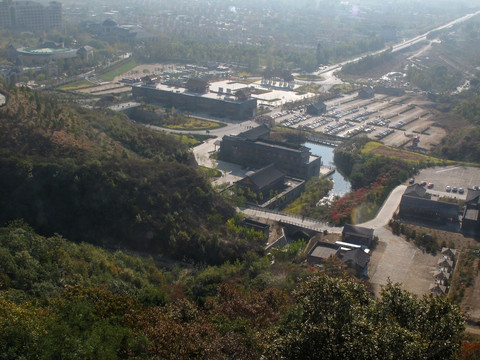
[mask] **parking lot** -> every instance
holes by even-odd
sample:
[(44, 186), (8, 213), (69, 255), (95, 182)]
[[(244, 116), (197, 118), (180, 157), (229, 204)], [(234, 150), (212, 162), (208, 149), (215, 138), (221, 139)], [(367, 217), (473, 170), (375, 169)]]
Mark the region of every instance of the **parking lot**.
[(377, 94), (371, 99), (361, 99), (357, 97), (357, 92), (344, 97), (326, 102), (327, 112), (319, 116), (311, 116), (306, 113), (305, 107), (301, 107), (293, 111), (285, 111), (275, 115), (276, 123), (293, 128), (303, 127), (309, 130), (345, 138), (349, 138), (360, 133), (367, 134), (371, 139), (380, 140), (389, 146), (402, 147), (412, 145), (414, 140), (418, 142), (418, 146), (428, 150), (440, 141), (446, 134), (444, 130), (434, 126), (434, 115), (432, 111), (424, 106), (426, 100), (415, 94), (406, 94), (400, 97)]
[[(480, 168), (460, 166), (450, 166), (446, 167), (437, 167), (421, 170), (415, 179), (418, 184), (422, 181), (433, 184), (433, 188), (426, 190), (434, 196), (440, 196), (438, 197), (446, 196), (463, 200), (466, 199), (468, 188), (472, 188), (475, 186), (480, 186)], [(464, 194), (456, 193), (452, 191), (448, 192), (446, 190), (446, 186), (455, 187), (458, 189), (463, 188), (464, 190)]]

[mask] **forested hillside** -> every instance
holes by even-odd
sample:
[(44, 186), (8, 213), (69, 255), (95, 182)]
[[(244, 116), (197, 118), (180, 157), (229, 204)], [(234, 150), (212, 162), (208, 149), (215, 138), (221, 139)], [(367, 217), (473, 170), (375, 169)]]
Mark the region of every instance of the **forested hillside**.
[(187, 147), (168, 135), (152, 131), (131, 123), (125, 116), (109, 111), (92, 111), (75, 105), (58, 103), (55, 98), (23, 88), (7, 91), (8, 102), (0, 111), (0, 194), (3, 204), (0, 210), (0, 223), (22, 218), (43, 235), (59, 234), (77, 242), (84, 241), (112, 248), (126, 248), (166, 255), (179, 259), (211, 263), (219, 263), (239, 257), (247, 250), (259, 250), (259, 243), (242, 239), (226, 230), (225, 222), (235, 214), (233, 208), (214, 192), (194, 165), (193, 156)]
[[(113, 253), (85, 244), (77, 245), (57, 235), (50, 237), (39, 236), (27, 225), (17, 222), (0, 229), (0, 359), (260, 359), (455, 359), (459, 353), (464, 319), (457, 308), (444, 298), (426, 297), (419, 299), (391, 284), (387, 285), (380, 299), (374, 300), (362, 284), (347, 278), (333, 260), (325, 269), (336, 278), (312, 270), (294, 271), (288, 276), (288, 267), (296, 253), (276, 251), (277, 264), (271, 265), (268, 259), (252, 256), (245, 260), (190, 273), (187, 269), (165, 273), (156, 267), (153, 260), (130, 256), (118, 251)], [(295, 278), (294, 282), (278, 282), (281, 277)]]

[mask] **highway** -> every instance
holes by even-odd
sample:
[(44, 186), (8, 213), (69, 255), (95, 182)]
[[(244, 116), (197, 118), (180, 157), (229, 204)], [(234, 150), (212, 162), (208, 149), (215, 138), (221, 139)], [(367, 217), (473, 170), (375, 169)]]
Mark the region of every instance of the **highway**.
[(480, 11), (471, 13), (454, 20), (444, 25), (435, 28), (425, 33), (399, 43), (391, 47), (387, 47), (383, 49), (360, 56), (335, 64), (328, 66), (326, 69), (316, 72), (316, 75), (322, 75), (326, 80), (318, 81), (314, 82), (328, 87), (337, 84), (341, 83), (341, 80), (336, 77), (334, 73), (339, 70), (345, 65), (351, 63), (356, 62), (368, 56), (379, 54), (390, 49), (394, 52), (400, 51), (425, 40), (430, 33), (448, 28), (460, 23), (468, 20), (475, 16), (479, 15)]

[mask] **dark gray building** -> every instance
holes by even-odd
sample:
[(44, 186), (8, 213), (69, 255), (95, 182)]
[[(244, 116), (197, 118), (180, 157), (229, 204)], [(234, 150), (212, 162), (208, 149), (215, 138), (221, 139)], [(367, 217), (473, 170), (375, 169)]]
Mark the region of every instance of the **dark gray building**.
[(224, 136), (221, 144), (219, 157), (223, 160), (239, 164), (250, 167), (261, 168), (273, 163), (277, 169), (289, 176), (307, 180), (315, 176), (319, 176), (321, 163), (321, 157), (311, 155), (310, 151), (306, 146), (296, 145), (269, 140), (270, 130), (267, 125), (262, 125), (237, 135)]
[(345, 224), (342, 233), (342, 241), (345, 242), (357, 245), (363, 245), (369, 248), (371, 247), (374, 232), (373, 229), (356, 226), (348, 224)]
[(480, 190), (468, 189), (462, 221), (462, 231), (467, 233), (474, 234), (480, 234)]
[(238, 91), (234, 94), (225, 94), (213, 93), (209, 91), (208, 83), (199, 79), (191, 79), (187, 82), (186, 87), (180, 87), (171, 85), (157, 84), (148, 84), (136, 85), (132, 87), (132, 93), (135, 98), (143, 98), (146, 102), (160, 103), (166, 105), (197, 112), (205, 112), (214, 116), (225, 117), (237, 120), (243, 120), (252, 118), (256, 116), (257, 98), (251, 98), (248, 93), (242, 91)]
[(457, 225), (459, 221), (458, 213), (459, 209), (458, 204), (444, 202), (431, 200), (424, 197), (426, 192), (425, 188), (424, 188), (418, 184), (415, 184), (408, 187), (403, 194), (399, 207), (399, 217), (407, 220), (420, 221), (428, 224), (443, 225)]

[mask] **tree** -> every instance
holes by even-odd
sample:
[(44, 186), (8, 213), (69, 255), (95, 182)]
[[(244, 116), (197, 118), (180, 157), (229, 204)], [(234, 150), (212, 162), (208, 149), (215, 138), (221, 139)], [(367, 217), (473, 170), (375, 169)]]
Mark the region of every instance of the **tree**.
[(335, 279), (322, 274), (311, 277), (300, 285), (300, 289), (294, 293), (298, 303), (287, 316), (288, 321), (284, 321), (267, 337), (265, 357), (272, 359), (286, 358), (291, 359), (453, 359), (459, 354), (461, 337), (464, 327), (464, 319), (458, 308), (443, 297), (424, 296), (421, 300), (401, 289), (399, 284), (387, 284), (383, 290), (379, 300), (372, 299), (363, 285), (348, 279)]

